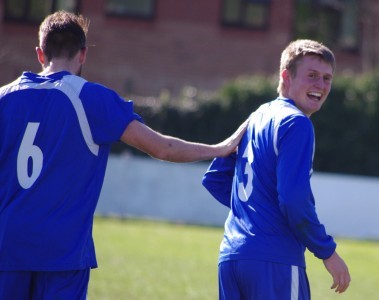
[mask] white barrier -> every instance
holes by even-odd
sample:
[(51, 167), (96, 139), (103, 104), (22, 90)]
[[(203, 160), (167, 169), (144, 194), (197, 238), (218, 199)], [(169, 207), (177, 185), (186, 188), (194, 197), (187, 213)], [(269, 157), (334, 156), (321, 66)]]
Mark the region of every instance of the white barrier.
[[(124, 155), (119, 156), (111, 155), (109, 161), (102, 192), (96, 212), (99, 215), (109, 215), (167, 220), (177, 222), (205, 225), (222, 226), (228, 212), (226, 208), (213, 199), (201, 184), (201, 179), (208, 166), (208, 163), (177, 164), (158, 161), (153, 159)], [(324, 223), (329, 234), (340, 237), (363, 239), (374, 239), (379, 240), (379, 178), (315, 173), (312, 178), (313, 191), (316, 199), (316, 206), (320, 220)]]

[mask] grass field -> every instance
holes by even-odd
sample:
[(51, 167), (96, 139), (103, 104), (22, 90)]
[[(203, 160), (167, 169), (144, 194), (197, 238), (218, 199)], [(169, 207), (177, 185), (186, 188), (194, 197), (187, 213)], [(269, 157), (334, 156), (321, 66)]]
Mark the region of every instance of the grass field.
[[(98, 259), (99, 269), (92, 270), (88, 296), (89, 300), (125, 299), (130, 300), (214, 300), (218, 298), (217, 287), (217, 266), (218, 250), (223, 232), (223, 228), (200, 227), (149, 221), (96, 218), (94, 228), (94, 235)], [(349, 290), (343, 294), (335, 294), (330, 288), (332, 281), (322, 262), (307, 253), (308, 274), (312, 292), (312, 299), (317, 300), (341, 299), (346, 300), (374, 300), (379, 299), (377, 291), (379, 284), (379, 242), (342, 240), (338, 240), (338, 251), (348, 264), (352, 278)]]

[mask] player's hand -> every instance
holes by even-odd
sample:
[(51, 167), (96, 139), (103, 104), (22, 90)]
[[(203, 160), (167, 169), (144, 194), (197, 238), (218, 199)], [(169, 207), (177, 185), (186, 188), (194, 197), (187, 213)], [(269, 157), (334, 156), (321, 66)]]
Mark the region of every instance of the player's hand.
[(347, 265), (345, 263), (342, 259), (337, 253), (338, 252), (334, 252), (331, 257), (328, 258), (323, 261), (326, 268), (333, 278), (333, 283), (330, 289), (334, 289), (336, 293), (343, 293), (347, 289), (349, 285), (351, 280)]
[(243, 122), (235, 132), (228, 138), (216, 146), (222, 147), (224, 152), (221, 156), (221, 157), (226, 156), (236, 151), (236, 150), (243, 135), (244, 134), (249, 123), (249, 119), (247, 119), (247, 120)]

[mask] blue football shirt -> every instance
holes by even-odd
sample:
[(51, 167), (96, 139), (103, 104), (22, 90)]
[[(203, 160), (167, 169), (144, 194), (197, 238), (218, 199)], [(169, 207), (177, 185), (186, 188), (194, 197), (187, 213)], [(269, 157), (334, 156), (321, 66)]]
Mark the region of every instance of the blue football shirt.
[(324, 227), (318, 219), (315, 208), (315, 202), (311, 188), (310, 179), (312, 172), (314, 149), (314, 132), (312, 122), (295, 105), (291, 99), (279, 98), (263, 105), (251, 114), (248, 128), (240, 143), (237, 153), (225, 158), (216, 158), (211, 164), (203, 179), (203, 184), (218, 201), (231, 208), (225, 224), (225, 232), (220, 248), (219, 261), (248, 259), (274, 262), (305, 267), (304, 251), (307, 247), (316, 257), (323, 259), (328, 258), (334, 252), (336, 245), (331, 236), (327, 235)]
[(141, 117), (133, 112), (133, 103), (122, 99), (113, 91), (101, 85), (88, 82), (82, 78), (66, 72), (60, 72), (45, 76), (26, 72), (14, 82), (0, 89), (0, 270), (20, 270), (59, 271), (80, 269), (97, 266), (92, 235), (93, 217), (103, 182), (111, 143), (119, 140), (123, 132), (130, 122)]

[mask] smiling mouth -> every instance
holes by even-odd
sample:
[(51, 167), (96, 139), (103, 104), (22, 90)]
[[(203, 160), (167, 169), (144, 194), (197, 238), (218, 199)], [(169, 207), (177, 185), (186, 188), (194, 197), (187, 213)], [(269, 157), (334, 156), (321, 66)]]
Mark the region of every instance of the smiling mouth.
[(320, 101), (322, 97), (322, 93), (314, 92), (310, 92), (306, 95), (314, 100)]

